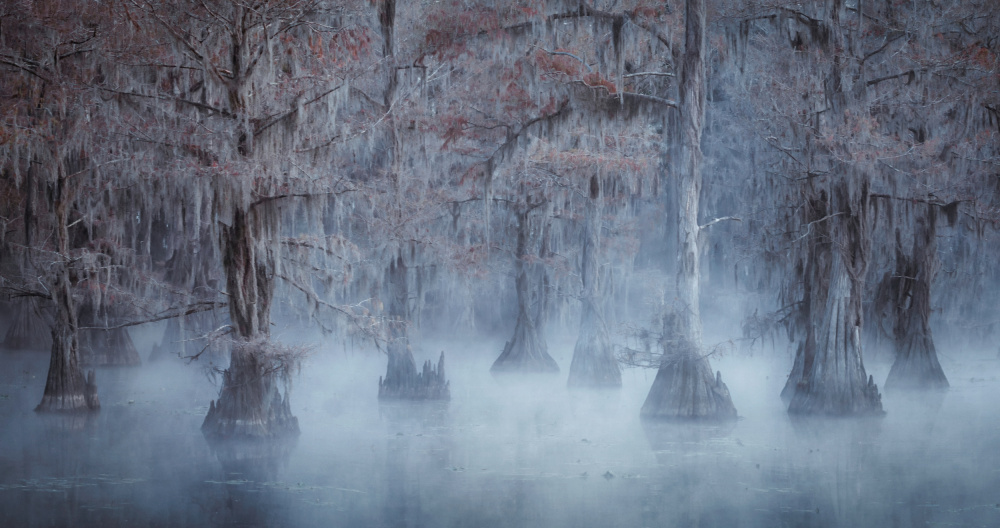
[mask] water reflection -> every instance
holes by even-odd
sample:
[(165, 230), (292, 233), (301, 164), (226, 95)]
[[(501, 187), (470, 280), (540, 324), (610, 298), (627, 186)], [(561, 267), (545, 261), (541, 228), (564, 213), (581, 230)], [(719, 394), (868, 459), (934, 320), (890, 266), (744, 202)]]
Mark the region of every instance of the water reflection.
[(76, 433), (84, 432), (82, 433), (93, 432), (98, 422), (99, 411), (80, 411), (82, 412), (59, 413), (51, 413), (39, 414), (38, 419), (39, 423), (42, 427), (43, 434)]
[(446, 432), (448, 423), (447, 402), (427, 401), (412, 402), (404, 401), (380, 402), (379, 409), (380, 417), (384, 421), (386, 438), (384, 474), (385, 490), (382, 500), (382, 525), (389, 527), (406, 527), (432, 525), (432, 519), (425, 519), (422, 503), (424, 482), (443, 470), (450, 460), (450, 448)]
[(226, 480), (238, 480), (262, 483), (277, 481), (281, 470), (287, 467), (289, 458), (297, 443), (297, 439), (293, 437), (285, 438), (221, 441), (215, 440), (206, 440), (212, 453), (220, 463)]
[(704, 422), (642, 420), (642, 429), (656, 459), (657, 464), (650, 483), (647, 487), (642, 520), (645, 525), (690, 526), (739, 526), (739, 499), (741, 494), (735, 493), (736, 474), (732, 462), (738, 445), (732, 435), (738, 423), (734, 421), (716, 423)]
[(789, 468), (791, 480), (796, 490), (810, 500), (802, 502), (798, 517), (812, 519), (821, 524), (835, 526), (859, 526), (873, 521), (881, 512), (872, 506), (885, 488), (878, 485), (877, 448), (883, 425), (882, 416), (841, 418), (790, 416), (790, 421), (799, 444), (807, 450), (802, 461), (792, 461), (795, 465)]
[[(884, 399), (888, 414), (879, 420), (792, 420), (776, 398), (740, 406), (747, 418), (725, 424), (642, 423), (637, 412), (652, 379), (626, 375), (623, 390), (611, 393), (567, 391), (559, 380), (544, 386), (497, 384), (482, 365), (455, 365), (454, 399), (448, 404), (429, 402), (378, 402), (369, 382), (385, 368), (379, 357), (346, 364), (342, 358), (306, 370), (295, 395), (303, 433), (293, 445), (211, 445), (199, 431), (206, 404), (218, 392), (196, 371), (170, 372), (167, 367), (99, 373), (103, 409), (86, 419), (41, 416), (31, 411), (41, 393), (14, 389), (36, 372), (30, 360), (1, 371), (0, 426), (0, 526), (82, 526), (145, 525), (190, 526), (495, 526), (499, 527), (708, 526), (768, 527), (779, 526), (999, 526), (1000, 409), (994, 404), (1000, 383), (967, 381), (993, 365), (978, 365), (976, 374), (956, 375), (952, 390), (929, 400), (889, 392)], [(776, 394), (779, 387), (742, 386), (734, 375), (733, 395)]]

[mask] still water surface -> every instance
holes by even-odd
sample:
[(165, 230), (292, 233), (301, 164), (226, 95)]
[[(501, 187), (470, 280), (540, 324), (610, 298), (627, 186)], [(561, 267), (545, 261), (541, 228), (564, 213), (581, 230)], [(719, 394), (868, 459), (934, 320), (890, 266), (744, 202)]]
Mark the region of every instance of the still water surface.
[[(89, 418), (40, 416), (31, 411), (41, 395), (47, 361), (43, 354), (0, 352), (0, 526), (324, 526), (585, 527), (1000, 526), (1000, 361), (990, 357), (945, 363), (953, 389), (937, 395), (884, 394), (884, 419), (791, 421), (777, 398), (787, 365), (767, 365), (760, 357), (716, 359), (743, 419), (729, 426), (642, 424), (637, 413), (655, 373), (626, 370), (622, 392), (572, 393), (564, 388), (571, 347), (555, 355), (565, 374), (514, 385), (499, 384), (487, 374), (491, 358), (450, 361), (451, 404), (377, 404), (377, 379), (384, 371), (384, 359), (375, 356), (316, 351), (298, 379), (291, 401), (303, 433), (292, 445), (209, 447), (198, 426), (216, 392), (197, 366), (161, 365), (98, 371), (102, 412)], [(875, 379), (884, 379), (888, 366), (874, 365)], [(417, 361), (438, 356), (418, 351)]]

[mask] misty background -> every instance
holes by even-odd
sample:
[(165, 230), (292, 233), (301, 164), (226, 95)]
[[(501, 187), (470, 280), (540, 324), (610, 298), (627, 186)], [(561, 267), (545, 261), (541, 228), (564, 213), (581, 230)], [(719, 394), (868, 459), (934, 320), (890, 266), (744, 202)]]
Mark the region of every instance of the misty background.
[(0, 4), (0, 520), (4, 526), (213, 525), (260, 526), (994, 526), (1000, 519), (997, 473), (998, 227), (1000, 223), (1000, 14), (993, 0), (964, 2), (692, 0), (444, 0), (440, 1), (12, 0)]

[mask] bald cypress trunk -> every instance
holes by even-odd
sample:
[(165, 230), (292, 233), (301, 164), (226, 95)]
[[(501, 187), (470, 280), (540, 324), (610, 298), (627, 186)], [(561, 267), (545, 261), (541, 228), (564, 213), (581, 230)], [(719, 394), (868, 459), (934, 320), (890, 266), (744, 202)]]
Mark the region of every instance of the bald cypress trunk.
[(928, 207), (927, 217), (917, 219), (912, 251), (909, 255), (904, 253), (901, 241), (897, 239), (896, 273), (889, 280), (895, 314), (893, 330), (896, 356), (885, 383), (886, 388), (934, 389), (947, 388), (949, 384), (938, 360), (929, 321), (930, 311), (930, 288), (937, 265), (936, 247), (936, 214), (933, 207)]
[(299, 435), (298, 419), (292, 415), (287, 390), (282, 390), (280, 377), (277, 372), (282, 366), (275, 363), (270, 343), (265, 340), (250, 341), (246, 340), (233, 345), (230, 365), (223, 373), (223, 386), (218, 400), (212, 402), (202, 426), (203, 433), (211, 439), (246, 439), (275, 438)]
[(54, 280), (50, 290), (53, 307), (54, 319), (51, 331), (52, 337), (51, 358), (42, 400), (35, 410), (39, 412), (96, 410), (100, 408), (94, 372), (90, 371), (85, 378), (80, 366), (77, 337), (77, 315), (69, 267), (69, 248), (70, 240), (68, 228), (69, 209), (72, 201), (72, 191), (64, 169), (60, 162), (53, 201), (55, 217), (55, 239), (57, 249)]
[(568, 385), (572, 387), (615, 388), (621, 387), (621, 372), (613, 350), (602, 313), (602, 301), (600, 293), (599, 270), (597, 255), (600, 243), (600, 207), (598, 201), (600, 197), (599, 180), (593, 175), (590, 182), (590, 195), (587, 203), (583, 239), (581, 275), (583, 284), (583, 294), (580, 330), (569, 372)]
[(98, 410), (100, 406), (95, 379), (94, 371), (88, 371), (86, 378), (80, 367), (76, 334), (76, 322), (68, 285), (59, 280), (53, 293), (53, 299), (59, 306), (56, 310), (56, 316), (52, 329), (52, 346), (50, 363), (42, 400), (35, 410), (41, 412), (87, 411)]
[[(278, 212), (269, 210), (270, 203), (250, 203), (234, 204), (230, 224), (221, 228), (222, 263), (226, 278), (230, 322), (235, 338), (231, 346), (230, 364), (223, 374), (223, 383), (218, 400), (211, 405), (202, 426), (203, 433), (210, 438), (262, 438), (295, 435), (299, 433), (297, 419), (291, 414), (288, 397), (289, 379), (292, 359), (276, 354), (276, 347), (270, 340), (270, 315), (276, 269), (277, 237), (280, 231)], [(261, 164), (268, 170), (265, 160), (257, 159), (255, 131), (251, 123), (251, 112), (255, 111), (251, 83), (257, 65), (249, 59), (252, 52), (247, 36), (256, 14), (248, 7), (234, 6), (230, 28), (229, 63), (233, 78), (224, 83), (232, 116), (235, 154), (254, 165)], [(238, 199), (237, 187), (247, 184), (236, 180), (229, 182), (234, 196), (216, 196), (215, 202)], [(266, 172), (260, 179), (266, 181)]]
[(701, 169), (702, 161), (701, 138), (705, 117), (706, 68), (705, 63), (706, 49), (705, 32), (706, 8), (704, 0), (686, 0), (685, 47), (680, 87), (681, 107), (681, 153), (677, 172), (678, 225), (677, 304), (664, 321), (663, 358), (652, 386), (641, 410), (643, 418), (668, 419), (730, 419), (738, 416), (728, 390), (718, 373), (714, 376), (706, 356), (701, 353), (702, 329), (699, 304), (700, 272), (699, 228), (698, 219), (702, 176)]
[[(428, 359), (424, 364), (422, 371), (418, 372), (409, 342), (410, 308), (409, 270), (404, 259), (403, 250), (400, 250), (395, 259), (391, 259), (385, 277), (386, 296), (388, 301), (388, 319), (387, 368), (385, 377), (379, 379), (378, 396), (380, 400), (398, 399), (417, 400), (450, 400), (450, 391), (444, 368), (444, 353), (442, 352), (436, 369)], [(382, 95), (384, 108), (393, 108), (398, 84), (395, 57), (394, 37), (396, 16), (396, 0), (379, 0), (377, 4), (379, 25), (383, 41), (382, 54), (386, 73), (384, 90)], [(392, 147), (387, 150), (388, 157), (386, 161), (393, 190), (398, 199), (405, 200), (400, 190), (400, 162), (402, 147), (394, 114), (390, 113), (388, 117), (391, 126), (387, 127), (386, 142)]]
[(869, 227), (867, 222), (868, 190), (863, 175), (854, 174), (844, 176), (833, 184), (829, 199), (823, 190), (812, 204), (808, 263), (807, 280), (810, 321), (807, 330), (808, 336), (800, 350), (801, 374), (788, 380), (794, 387), (788, 409), (788, 413), (838, 415), (882, 413), (881, 396), (872, 378), (866, 373), (862, 358), (861, 331), (863, 318), (862, 305), (865, 271), (870, 255)]
[(529, 373), (559, 373), (559, 367), (553, 358), (548, 354), (546, 342), (538, 327), (532, 308), (531, 286), (534, 281), (532, 265), (524, 261), (528, 253), (528, 241), (530, 237), (530, 207), (518, 212), (518, 227), (515, 263), (515, 285), (518, 308), (518, 314), (512, 338), (506, 343), (503, 351), (490, 368), (493, 374), (512, 372)]
[[(818, 141), (810, 153), (829, 156), (830, 174), (826, 178), (808, 181), (807, 228), (807, 262), (803, 278), (808, 314), (805, 339), (788, 382), (793, 388), (787, 412), (795, 414), (850, 415), (882, 413), (881, 396), (873, 379), (866, 372), (862, 357), (863, 298), (865, 289), (865, 277), (871, 256), (870, 185), (870, 167), (839, 161), (835, 148)], [(845, 49), (854, 48), (853, 32), (845, 32), (840, 19), (847, 9), (841, 0), (826, 0), (825, 5), (825, 22), (831, 30), (826, 45), (834, 57), (823, 83), (825, 102), (829, 109), (817, 123), (834, 129), (852, 117), (851, 109), (866, 106), (866, 84), (854, 78), (864, 73), (849, 71), (857, 64), (845, 60)], [(796, 371), (801, 361), (801, 372)]]
[(260, 214), (237, 209), (233, 216), (232, 225), (223, 228), (223, 264), (227, 280), (227, 288), (231, 321), (238, 336), (247, 340), (269, 335), (270, 311), (274, 288), (273, 276), (275, 263), (273, 254), (265, 239), (269, 233)]
[(202, 426), (203, 433), (211, 438), (259, 438), (297, 435), (299, 431), (297, 419), (291, 414), (288, 391), (288, 380), (283, 378), (292, 366), (287, 363), (287, 358), (276, 355), (274, 345), (269, 341), (270, 311), (274, 288), (275, 258), (267, 242), (272, 227), (255, 211), (236, 209), (231, 226), (222, 227), (223, 264), (226, 274), (230, 316), (236, 339), (232, 346), (230, 364), (223, 374), (219, 400), (212, 402)]

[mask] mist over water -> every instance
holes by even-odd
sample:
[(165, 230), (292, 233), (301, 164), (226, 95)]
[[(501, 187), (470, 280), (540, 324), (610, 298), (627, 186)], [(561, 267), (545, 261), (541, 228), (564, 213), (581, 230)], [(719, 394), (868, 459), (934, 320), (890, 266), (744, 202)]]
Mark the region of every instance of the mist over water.
[[(8, 352), (0, 360), (0, 525), (7, 526), (636, 526), (1000, 526), (1000, 417), (996, 405), (998, 360), (990, 355), (961, 354), (962, 362), (943, 359), (953, 388), (939, 394), (884, 393), (885, 417), (864, 419), (793, 419), (778, 398), (791, 360), (780, 354), (730, 354), (712, 360), (730, 388), (742, 419), (729, 425), (662, 423), (645, 425), (637, 416), (656, 371), (625, 370), (621, 392), (568, 391), (565, 386), (573, 339), (552, 342), (549, 348), (563, 370), (558, 376), (496, 381), (488, 369), (502, 342), (442, 342), (414, 351), (418, 363), (446, 350), (452, 397), (451, 403), (378, 403), (376, 382), (385, 369), (385, 356), (319, 347), (306, 362), (292, 394), (292, 408), (301, 425), (301, 436), (290, 444), (210, 446), (198, 430), (216, 390), (198, 365), (159, 363), (135, 369), (98, 369), (103, 408), (97, 415), (53, 416), (35, 414), (48, 361), (46, 353)], [(866, 365), (877, 381), (885, 378), (888, 364)]]

